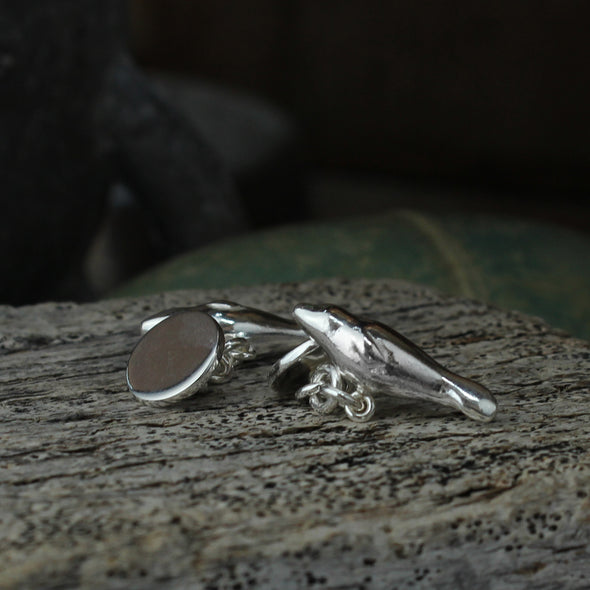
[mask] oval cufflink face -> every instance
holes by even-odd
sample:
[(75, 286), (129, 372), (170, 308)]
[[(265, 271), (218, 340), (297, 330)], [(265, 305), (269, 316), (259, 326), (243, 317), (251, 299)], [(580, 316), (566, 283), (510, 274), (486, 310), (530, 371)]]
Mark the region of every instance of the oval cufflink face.
[(142, 401), (159, 404), (169, 403), (188, 397), (203, 387), (215, 369), (218, 361), (221, 357), (225, 343), (223, 333), (216, 321), (207, 314), (196, 310), (182, 310), (172, 314), (149, 330), (138, 343), (129, 358), (126, 375), (129, 388), (134, 395)]

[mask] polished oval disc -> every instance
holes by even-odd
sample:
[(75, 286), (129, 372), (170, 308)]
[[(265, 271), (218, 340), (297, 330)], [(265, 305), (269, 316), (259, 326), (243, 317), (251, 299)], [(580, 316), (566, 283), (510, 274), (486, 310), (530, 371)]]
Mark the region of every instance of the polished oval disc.
[(223, 332), (215, 320), (205, 313), (194, 310), (178, 310), (157, 324), (143, 336), (131, 354), (127, 368), (127, 381), (129, 388), (135, 396), (146, 402), (161, 404), (169, 403), (190, 396), (203, 387), (214, 370), (223, 352), (224, 344)]

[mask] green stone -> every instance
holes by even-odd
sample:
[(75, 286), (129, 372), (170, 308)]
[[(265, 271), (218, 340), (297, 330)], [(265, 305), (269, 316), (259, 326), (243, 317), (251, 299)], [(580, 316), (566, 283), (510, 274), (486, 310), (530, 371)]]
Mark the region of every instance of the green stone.
[(199, 288), (221, 288), (277, 282), (288, 282), (330, 277), (359, 278), (397, 278), (427, 285), (448, 293), (477, 299), (510, 309), (517, 309), (537, 316), (580, 337), (590, 339), (590, 239), (585, 235), (559, 226), (523, 220), (471, 214), (458, 215), (428, 214), (411, 211), (398, 211), (374, 217), (340, 221), (287, 226), (234, 238), (199, 249), (176, 258), (127, 283), (115, 292), (115, 296), (135, 296), (169, 290)]

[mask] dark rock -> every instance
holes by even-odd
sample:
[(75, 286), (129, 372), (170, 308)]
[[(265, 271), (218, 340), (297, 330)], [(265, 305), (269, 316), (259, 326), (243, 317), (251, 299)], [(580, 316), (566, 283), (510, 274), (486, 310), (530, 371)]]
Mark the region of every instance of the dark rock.
[(124, 4), (114, 0), (56, 0), (50, 3), (40, 0), (4, 0), (0, 6), (0, 225), (0, 302), (23, 303), (55, 296), (57, 285), (79, 264), (100, 223), (108, 187), (121, 178), (132, 187), (133, 193), (159, 227), (163, 254), (176, 252), (243, 228), (243, 216), (229, 174), (217, 156), (180, 114), (175, 112), (152, 93), (149, 84), (126, 57), (123, 45)]
[(93, 127), (93, 103), (102, 86), (102, 79), (109, 64), (120, 48), (114, 24), (118, 12), (114, 2), (97, 2), (88, 0), (51, 2), (7, 0), (0, 7), (0, 130), (2, 138), (0, 145), (0, 275), (0, 300), (14, 302), (34, 301), (46, 295), (71, 266), (78, 262), (100, 218), (104, 194), (108, 183), (108, 170)]
[(157, 72), (149, 74), (150, 79), (166, 101), (185, 115), (199, 132), (223, 159), (235, 180), (252, 225), (259, 227), (304, 220), (310, 216), (306, 189), (306, 168), (303, 155), (304, 147), (299, 127), (286, 113), (257, 97), (240, 93), (223, 87), (184, 77)]
[(124, 55), (108, 72), (105, 81), (105, 90), (97, 109), (99, 128), (111, 143), (109, 151), (113, 154), (121, 179), (130, 186), (140, 202), (144, 205), (163, 237), (164, 254), (169, 255), (240, 230), (243, 226), (243, 211), (234, 189), (233, 181), (225, 163), (195, 129), (191, 122), (153, 92), (150, 84)]

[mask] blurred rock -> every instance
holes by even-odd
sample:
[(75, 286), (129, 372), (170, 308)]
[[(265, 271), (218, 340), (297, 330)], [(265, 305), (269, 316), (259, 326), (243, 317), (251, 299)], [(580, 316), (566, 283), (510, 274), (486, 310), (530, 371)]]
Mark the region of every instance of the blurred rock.
[(158, 72), (150, 74), (150, 79), (164, 98), (187, 117), (199, 132), (216, 151), (229, 168), (244, 202), (250, 222), (256, 227), (303, 220), (308, 217), (309, 211), (306, 195), (305, 166), (300, 132), (294, 121), (282, 111), (261, 99), (192, 79)]
[(117, 12), (112, 2), (101, 3), (89, 0), (56, 2), (5, 0), (0, 7), (0, 106), (0, 202), (1, 206), (0, 225), (0, 301), (17, 303), (37, 300), (48, 294), (73, 265), (79, 262), (100, 218), (109, 175), (105, 157), (100, 148), (93, 122), (93, 106), (102, 86), (103, 77), (114, 55), (120, 51), (119, 38), (113, 19)]
[(59, 291), (58, 285), (74, 284), (66, 278), (79, 269), (84, 255), (100, 223), (109, 187), (120, 180), (129, 186), (150, 221), (158, 230), (162, 257), (243, 229), (245, 219), (226, 166), (183, 116), (177, 113), (151, 91), (150, 83), (132, 65), (123, 46), (124, 4), (114, 0), (57, 0), (49, 3), (42, 0), (4, 0), (0, 6), (0, 249), (0, 302), (23, 303), (58, 296), (70, 297), (78, 294)]

